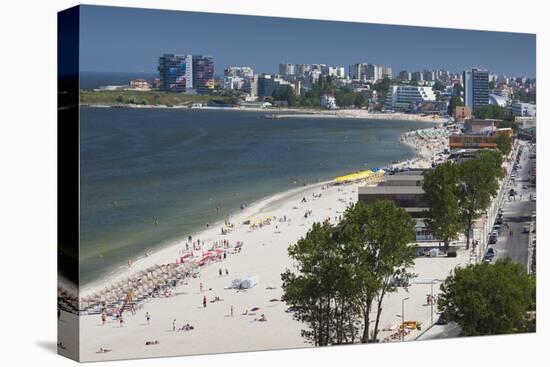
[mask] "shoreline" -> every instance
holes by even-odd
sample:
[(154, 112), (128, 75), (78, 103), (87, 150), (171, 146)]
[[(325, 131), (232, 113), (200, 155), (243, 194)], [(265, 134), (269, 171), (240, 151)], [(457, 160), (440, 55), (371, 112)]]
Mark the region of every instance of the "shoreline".
[[(331, 185), (334, 179), (291, 189), (261, 199), (233, 215), (232, 221), (235, 225), (233, 231), (222, 236), (219, 222), (205, 230), (200, 230), (193, 234), (193, 241), (198, 236), (205, 245), (197, 253), (208, 250), (212, 243), (227, 240), (232, 245), (242, 241), (242, 251), (233, 252), (234, 246), (229, 246), (227, 259), (218, 259), (201, 267), (196, 276), (185, 278), (175, 286), (171, 295), (151, 298), (140, 304), (135, 314), (125, 313), (124, 327), (118, 325), (117, 320), (110, 317), (105, 325), (98, 324), (100, 315), (82, 313), (79, 317), (63, 311), (61, 318), (66, 321), (59, 332), (60, 339), (69, 349), (71, 337), (69, 326), (72, 319), (79, 323), (83, 342), (80, 346), (81, 361), (125, 359), (130, 355), (135, 358), (145, 357), (182, 355), (181, 345), (185, 345), (185, 356), (209, 353), (234, 352), (311, 347), (301, 336), (302, 324), (294, 319), (282, 299), (281, 274), (286, 269), (292, 269), (294, 265), (287, 252), (288, 247), (306, 234), (313, 223), (327, 220), (336, 224), (348, 206), (358, 200), (358, 187), (367, 184), (362, 181), (341, 185)], [(172, 244), (136, 261), (130, 269), (124, 269), (117, 274), (105, 277), (80, 289), (81, 298), (151, 266), (176, 262), (187, 239), (183, 238), (181, 242)], [(400, 290), (383, 301), (387, 310), (382, 316), (381, 325), (395, 324), (392, 315), (399, 313), (400, 297), (409, 296), (419, 309), (409, 316), (427, 325), (429, 315), (423, 305), (429, 285), (411, 285), (410, 293)], [(401, 134), (400, 143), (414, 147), (414, 156), (406, 161), (389, 164), (390, 168), (421, 166), (429, 166), (441, 146), (416, 135), (416, 130)], [(439, 258), (435, 267), (432, 259), (418, 258), (415, 262), (415, 273), (434, 278), (442, 278), (460, 261), (465, 262), (465, 253), (461, 252), (458, 258)], [(255, 276), (259, 284), (244, 291), (227, 288), (234, 278)], [(262, 226), (252, 226), (243, 222), (249, 217), (269, 217), (274, 219)], [(174, 322), (179, 326), (188, 323), (195, 328), (190, 333), (168, 330)], [(258, 306), (268, 319), (268, 323), (256, 322), (256, 314), (247, 311)], [(153, 347), (144, 345), (147, 340), (159, 340), (160, 344)], [(143, 323), (146, 311), (152, 316), (151, 324)], [(112, 351), (107, 354), (96, 354), (101, 347)], [(381, 331), (381, 339), (388, 337), (393, 331)], [(203, 297), (208, 297), (208, 307), (200, 305)], [(430, 158), (424, 155), (432, 148)], [(230, 314), (230, 308), (235, 310), (235, 315)], [(232, 338), (219, 338), (230, 334)], [(229, 272), (222, 275), (222, 268)]]
[[(185, 247), (186, 239), (188, 235), (208, 242), (219, 236), (220, 229), (224, 223), (224, 219), (211, 223), (208, 229), (198, 229), (190, 233), (164, 243), (158, 244), (156, 248), (149, 252), (149, 256), (142, 255), (131, 257), (133, 267), (129, 268), (123, 263), (108, 272), (101, 277), (80, 287), (80, 296), (84, 297), (92, 294), (104, 288), (106, 284), (113, 284), (157, 264), (164, 264), (174, 262), (178, 255), (177, 249)], [(245, 209), (232, 212), (228, 216), (235, 225), (239, 226), (248, 218), (258, 216), (270, 210), (275, 210), (274, 205), (280, 206), (299, 195), (306, 195), (320, 187), (334, 184), (334, 179), (324, 181), (293, 188), (260, 198), (248, 205)], [(425, 149), (419, 144), (419, 140), (414, 138), (417, 130), (401, 133), (399, 143), (411, 147), (413, 154), (408, 160), (388, 164), (387, 168), (402, 169), (406, 167), (415, 169), (422, 168), (430, 168), (431, 164), (425, 157)], [(343, 187), (363, 185), (363, 181), (344, 185)], [(68, 289), (75, 286), (65, 281)]]
[[(131, 269), (122, 263), (117, 269), (106, 274), (102, 277), (80, 287), (80, 297), (86, 297), (105, 288), (105, 284), (114, 284), (121, 280), (155, 265), (160, 264), (173, 263), (179, 254), (177, 249), (185, 247), (187, 235), (205, 242), (211, 242), (215, 236), (221, 236), (219, 232), (225, 221), (221, 219), (216, 222), (210, 224), (210, 228), (194, 231), (179, 238), (163, 244), (159, 244), (157, 248), (149, 252), (149, 256), (141, 255), (133, 260)], [(243, 210), (238, 210), (228, 215), (237, 227), (243, 225), (242, 222), (251, 217), (256, 217), (269, 211), (271, 211), (293, 198), (326, 185), (330, 185), (334, 180), (330, 180), (293, 188), (267, 196), (254, 201)]]
[(166, 106), (168, 105), (150, 105), (128, 104), (117, 105), (99, 104), (80, 104), (80, 107), (95, 108), (119, 108), (142, 109), (164, 109), (187, 110), (212, 110), (231, 111), (254, 112), (260, 112), (268, 114), (280, 115), (282, 119), (291, 118), (333, 118), (383, 120), (403, 121), (429, 122), (434, 124), (447, 122), (448, 118), (432, 115), (428, 115), (424, 116), (415, 114), (409, 114), (400, 112), (378, 113), (372, 113), (365, 109), (350, 109), (332, 110), (316, 109), (294, 108), (276, 108), (244, 107), (221, 107), (213, 106), (191, 107), (184, 105)]

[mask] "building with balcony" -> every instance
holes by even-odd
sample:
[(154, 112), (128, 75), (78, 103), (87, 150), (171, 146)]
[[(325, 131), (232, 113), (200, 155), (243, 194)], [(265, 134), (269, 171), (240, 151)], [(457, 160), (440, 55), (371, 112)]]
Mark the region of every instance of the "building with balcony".
[(386, 110), (409, 111), (413, 103), (431, 102), (435, 101), (436, 97), (433, 91), (432, 87), (405, 85), (395, 85), (390, 88), (385, 105)]

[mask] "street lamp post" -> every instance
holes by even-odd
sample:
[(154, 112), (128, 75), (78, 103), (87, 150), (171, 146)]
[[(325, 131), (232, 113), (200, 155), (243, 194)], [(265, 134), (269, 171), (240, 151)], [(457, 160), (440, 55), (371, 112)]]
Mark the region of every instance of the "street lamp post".
[(405, 326), (404, 328), (405, 314), (404, 307), (405, 301), (409, 299), (411, 297), (407, 297), (407, 298), (402, 299), (402, 310), (401, 317), (402, 321), (401, 328), (401, 340), (404, 341), (404, 334)]
[(430, 285), (431, 285), (431, 296), (430, 301), (431, 311), (430, 309), (431, 315), (430, 313), (431, 319), (431, 324), (433, 324), (433, 305), (434, 301), (433, 290), (434, 281), (432, 281)]

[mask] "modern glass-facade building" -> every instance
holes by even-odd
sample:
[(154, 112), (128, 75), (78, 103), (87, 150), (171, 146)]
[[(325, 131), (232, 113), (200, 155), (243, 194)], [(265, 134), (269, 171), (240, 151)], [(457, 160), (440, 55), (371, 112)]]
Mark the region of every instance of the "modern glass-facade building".
[(192, 55), (183, 55), (165, 54), (159, 58), (159, 63), (158, 67), (160, 83), (160, 90), (178, 92), (184, 92), (188, 89), (193, 87), (192, 76)]
[(214, 89), (214, 65), (213, 58), (209, 56), (195, 55), (183, 55), (165, 54), (159, 58), (159, 63), (158, 67), (160, 83), (160, 89), (165, 91), (180, 92), (188, 92), (195, 91), (200, 94), (208, 94)]
[(463, 74), (464, 88), (464, 99), (465, 105), (473, 111), (477, 108), (489, 104), (489, 71), (473, 68), (470, 70), (465, 70)]
[(198, 94), (207, 94), (211, 93), (214, 88), (214, 62), (212, 57), (208, 56), (196, 55), (192, 55), (193, 75), (193, 85), (195, 89)]

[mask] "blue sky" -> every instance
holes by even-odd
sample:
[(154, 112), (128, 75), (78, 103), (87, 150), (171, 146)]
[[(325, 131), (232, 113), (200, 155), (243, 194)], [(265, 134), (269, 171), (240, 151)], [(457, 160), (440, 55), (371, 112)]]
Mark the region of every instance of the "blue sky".
[(214, 56), (216, 74), (221, 74), (227, 65), (250, 65), (258, 72), (277, 72), (279, 63), (321, 63), (344, 66), (357, 62), (368, 62), (392, 67), (394, 75), (401, 70), (412, 71), (435, 68), (444, 68), (457, 72), (472, 66), (485, 67), (493, 73), (520, 76), (535, 77), (535, 34), (528, 34), (417, 27), (247, 16), (126, 8), (83, 6), (81, 13), (81, 34), (80, 65), (82, 71), (155, 72), (158, 58), (162, 53), (191, 54), (204, 54)]

